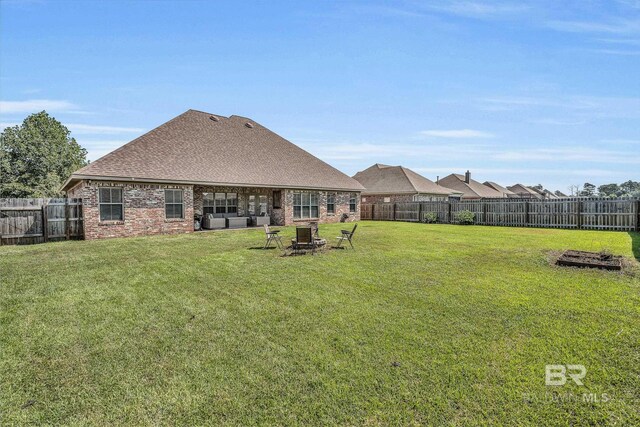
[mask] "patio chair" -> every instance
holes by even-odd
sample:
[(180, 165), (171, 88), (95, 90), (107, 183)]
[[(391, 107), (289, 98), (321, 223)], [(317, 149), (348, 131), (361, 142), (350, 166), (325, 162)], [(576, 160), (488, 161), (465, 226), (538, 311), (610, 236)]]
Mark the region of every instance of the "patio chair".
[(278, 235), (278, 234), (280, 230), (271, 230), (269, 226), (270, 225), (264, 224), (264, 226), (266, 237), (266, 241), (264, 246), (263, 249), (265, 249), (269, 248), (271, 243), (275, 242), (277, 247), (283, 250), (283, 246), (282, 241), (281, 242), (282, 237)]
[(335, 247), (339, 248), (343, 247), (341, 246), (343, 242), (348, 241), (352, 248), (353, 249), (355, 249), (352, 243), (352, 239), (355, 232), (357, 228), (357, 224), (356, 223), (351, 231), (345, 230), (341, 230), (342, 235), (339, 237), (337, 237), (338, 241), (338, 245)]
[(311, 227), (296, 227), (296, 239), (292, 241), (292, 247), (295, 254), (299, 254), (302, 249), (306, 249), (311, 248), (313, 254), (315, 254), (316, 244)]
[(311, 227), (314, 238), (319, 238), (319, 226), (318, 222), (309, 222), (309, 226)]

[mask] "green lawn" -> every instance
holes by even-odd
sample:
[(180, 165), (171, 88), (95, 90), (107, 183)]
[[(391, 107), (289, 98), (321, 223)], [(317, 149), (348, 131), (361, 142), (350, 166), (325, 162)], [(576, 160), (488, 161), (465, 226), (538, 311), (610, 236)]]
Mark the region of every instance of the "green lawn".
[[(565, 249), (606, 250), (629, 257), (640, 256), (640, 236), (628, 233), (373, 222), (361, 222), (355, 237), (356, 250), (334, 250), (315, 256), (280, 257), (280, 251), (252, 249), (264, 242), (259, 230), (211, 232), (188, 235), (0, 247), (0, 425), (42, 424), (287, 425), (584, 425), (640, 423), (640, 277), (635, 259), (630, 274), (561, 268), (550, 265), (548, 253)], [(588, 370), (584, 385), (544, 386), (546, 364), (583, 364)], [(605, 394), (605, 402), (583, 402), (582, 393)], [(321, 235), (336, 237), (340, 224), (320, 227)], [(292, 237), (294, 229), (283, 229), (282, 234)]]

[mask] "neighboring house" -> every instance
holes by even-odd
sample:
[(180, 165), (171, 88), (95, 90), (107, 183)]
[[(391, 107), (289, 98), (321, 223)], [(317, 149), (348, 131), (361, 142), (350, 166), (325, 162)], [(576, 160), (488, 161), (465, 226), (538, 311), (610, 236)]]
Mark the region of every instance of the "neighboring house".
[(543, 189), (542, 193), (545, 199), (560, 199), (560, 196), (559, 196), (547, 189)]
[(494, 182), (491, 182), (487, 181), (482, 184), (486, 186), (487, 186), (499, 192), (504, 196), (502, 197), (513, 198), (518, 198), (518, 195), (514, 193), (505, 187), (502, 186)]
[(521, 198), (527, 198), (544, 199), (544, 195), (537, 191), (531, 188), (521, 184), (514, 184), (516, 185), (506, 187), (511, 191), (516, 194)]
[(553, 193), (559, 198), (566, 198), (571, 197), (567, 195), (558, 190), (557, 190)]
[(462, 199), (498, 198), (502, 198), (506, 196), (492, 188), (472, 179), (471, 178), (471, 174), (468, 170), (465, 174), (466, 175), (452, 174), (438, 180), (438, 185), (446, 187), (462, 193)]
[(407, 168), (400, 166), (391, 166), (380, 164), (375, 164), (370, 167), (357, 173), (353, 178), (363, 185), (362, 198), (362, 203), (395, 203), (425, 201), (438, 201), (447, 200), (449, 196), (460, 194), (454, 190), (440, 186)]
[(194, 215), (213, 214), (235, 224), (242, 224), (244, 217), (249, 222), (259, 216), (270, 216), (272, 225), (289, 225), (306, 221), (338, 222), (344, 215), (348, 221), (360, 220), (360, 193), (364, 188), (358, 182), (252, 120), (238, 116), (223, 117), (193, 110), (189, 110), (75, 172), (63, 187), (69, 197), (83, 198), (84, 233), (86, 239), (154, 234), (190, 232), (194, 230)]

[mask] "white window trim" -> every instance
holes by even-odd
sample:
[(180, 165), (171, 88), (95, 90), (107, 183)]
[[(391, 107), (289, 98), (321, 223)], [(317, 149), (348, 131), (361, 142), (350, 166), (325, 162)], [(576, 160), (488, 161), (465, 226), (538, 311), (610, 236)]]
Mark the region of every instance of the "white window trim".
[[(164, 191), (164, 199), (165, 197), (164, 204), (165, 216), (165, 220), (183, 220), (185, 219), (185, 215), (184, 190), (180, 188), (170, 189), (172, 188), (165, 188)], [(182, 216), (180, 217), (173, 217), (171, 218), (167, 217), (167, 205), (170, 205), (168, 204), (175, 205), (181, 205), (182, 207), (181, 212), (182, 210)], [(166, 199), (167, 191), (173, 191), (171, 192), (179, 191), (181, 194), (181, 203), (167, 203), (167, 197)]]
[[(335, 215), (335, 208), (337, 196), (337, 193), (333, 192), (329, 192), (328, 194), (327, 192), (327, 215)], [(331, 211), (329, 211), (329, 206), (330, 204), (333, 205), (333, 210)], [(331, 203), (329, 203), (329, 197), (333, 197), (333, 202)]]
[[(124, 194), (124, 190), (122, 187), (108, 186), (99, 186), (98, 189), (98, 204), (99, 222), (121, 222), (125, 220)], [(118, 220), (111, 219), (107, 220), (103, 220), (101, 214), (101, 210), (100, 208), (102, 204), (108, 205), (118, 204), (122, 204), (122, 219), (116, 219)], [(101, 191), (99, 191), (103, 189), (107, 189), (111, 190), (115, 189), (121, 191), (121, 203), (107, 203), (101, 201)]]
[[(308, 220), (319, 219), (320, 215), (320, 192), (315, 192), (309, 191), (307, 192), (303, 191), (301, 192), (292, 192), (292, 216), (294, 220)], [(302, 194), (309, 194), (309, 205), (302, 204)], [(309, 217), (303, 217), (303, 207), (309, 206)], [(311, 216), (311, 207), (313, 206), (317, 207), (318, 216)], [(296, 218), (295, 215), (295, 206), (300, 206), (300, 217)], [(317, 201), (315, 205), (311, 204), (311, 194), (315, 194)], [(295, 198), (296, 194), (300, 194), (300, 205), (295, 204)]]

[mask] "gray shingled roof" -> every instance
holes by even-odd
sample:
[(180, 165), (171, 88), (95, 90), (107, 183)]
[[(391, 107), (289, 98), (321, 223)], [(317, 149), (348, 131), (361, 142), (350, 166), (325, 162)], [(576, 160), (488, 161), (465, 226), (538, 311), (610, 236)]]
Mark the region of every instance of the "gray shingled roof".
[(531, 188), (521, 184), (517, 183), (512, 186), (507, 186), (508, 189), (521, 197), (543, 198), (544, 196)]
[(353, 178), (362, 184), (367, 189), (362, 192), (363, 195), (370, 194), (423, 194), (448, 195), (459, 192), (454, 190), (440, 186), (409, 169), (401, 166), (391, 166), (380, 164), (376, 164), (364, 170), (357, 173)]
[(343, 190), (348, 191), (360, 191), (364, 189), (358, 182), (261, 125), (252, 120), (238, 116), (224, 117), (193, 110), (189, 110), (75, 172), (65, 185), (65, 189), (80, 179), (102, 178), (107, 179), (148, 182), (196, 183), (226, 185)]
[(501, 193), (506, 196), (514, 196), (517, 195), (505, 187), (501, 186), (501, 185), (494, 182), (487, 181), (483, 183), (483, 185), (487, 186)]
[(469, 183), (465, 183), (465, 176), (460, 174), (451, 174), (439, 180), (439, 184), (463, 193), (462, 198), (500, 198), (505, 197), (503, 194), (471, 178)]

